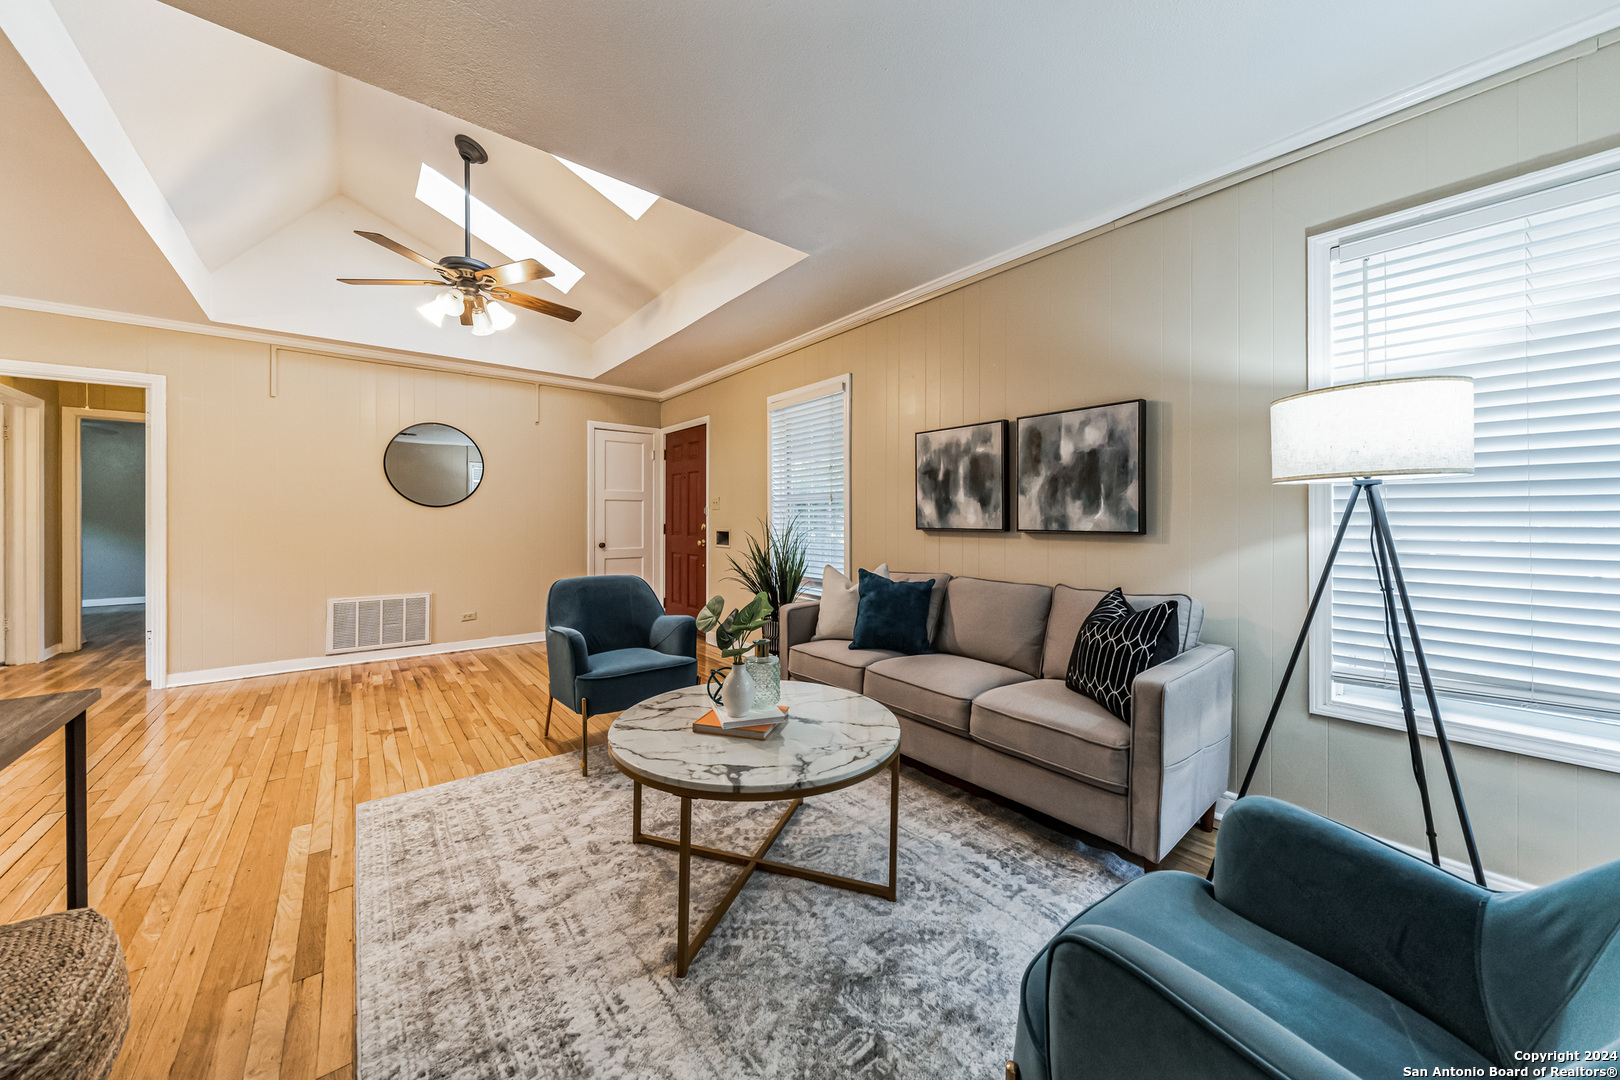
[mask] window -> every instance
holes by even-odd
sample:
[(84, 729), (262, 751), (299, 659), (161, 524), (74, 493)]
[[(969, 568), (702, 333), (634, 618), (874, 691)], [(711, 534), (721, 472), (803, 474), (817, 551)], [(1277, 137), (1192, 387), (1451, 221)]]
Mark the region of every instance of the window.
[[(554, 272), (545, 282), (566, 294), (583, 276), (582, 270), (474, 196), (470, 201), (471, 233), (511, 260), (533, 258)], [(415, 197), (460, 227), (464, 224), (465, 194), (463, 187), (423, 163), (420, 168)]]
[(845, 375), (768, 398), (769, 480), (769, 513), (771, 525), (779, 530), (796, 520), (808, 543), (804, 593), (819, 597), (824, 566), (831, 565), (847, 573), (849, 479), (849, 375)]
[[(1426, 374), (1468, 375), (1475, 380), (1476, 472), (1470, 477), (1386, 485), (1386, 502), (1449, 732), (1458, 740), (1620, 771), (1620, 155), (1610, 153), (1311, 239), (1311, 386)], [(1331, 582), (1331, 619), (1317, 618), (1311, 663), (1313, 712), (1399, 726), (1398, 697), (1367, 534), (1367, 514), (1358, 508)], [(1311, 558), (1318, 572), (1350, 485), (1313, 490)]]

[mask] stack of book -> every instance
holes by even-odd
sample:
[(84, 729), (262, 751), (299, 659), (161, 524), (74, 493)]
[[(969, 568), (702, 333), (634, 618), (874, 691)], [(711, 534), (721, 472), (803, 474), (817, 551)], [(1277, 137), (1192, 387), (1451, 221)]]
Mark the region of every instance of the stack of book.
[(749, 739), (758, 741), (768, 739), (786, 725), (787, 705), (777, 705), (755, 710), (741, 717), (732, 717), (712, 709), (692, 724), (691, 730), (695, 733)]

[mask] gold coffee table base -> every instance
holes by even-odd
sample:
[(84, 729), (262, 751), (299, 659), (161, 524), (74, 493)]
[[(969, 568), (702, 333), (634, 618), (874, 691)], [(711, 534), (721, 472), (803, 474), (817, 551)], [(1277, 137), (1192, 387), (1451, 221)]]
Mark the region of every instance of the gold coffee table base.
[[(897, 751), (871, 769), (835, 784), (792, 792), (726, 794), (680, 788), (646, 779), (616, 762), (633, 780), (633, 842), (679, 851), (676, 977), (684, 978), (692, 961), (756, 870), (806, 880), (895, 902), (897, 898), (897, 870), (899, 755)], [(888, 880), (887, 885), (819, 871), (764, 858), (805, 798), (830, 792), (864, 781), (887, 768), (890, 773), (890, 803)], [(787, 808), (750, 855), (691, 843), (691, 809), (693, 799), (724, 801), (790, 801)], [(690, 881), (691, 859), (694, 855), (743, 867), (698, 932), (689, 937)], [(681, 802), (679, 839), (646, 834), (642, 830), (642, 784), (679, 796)]]

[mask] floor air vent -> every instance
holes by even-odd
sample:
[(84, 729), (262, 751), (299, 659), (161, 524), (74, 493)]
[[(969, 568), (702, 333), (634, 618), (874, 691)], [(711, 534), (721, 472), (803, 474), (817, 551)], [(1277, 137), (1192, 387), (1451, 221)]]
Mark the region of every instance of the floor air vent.
[(328, 655), (430, 643), (430, 593), (334, 599), (328, 601), (327, 628)]

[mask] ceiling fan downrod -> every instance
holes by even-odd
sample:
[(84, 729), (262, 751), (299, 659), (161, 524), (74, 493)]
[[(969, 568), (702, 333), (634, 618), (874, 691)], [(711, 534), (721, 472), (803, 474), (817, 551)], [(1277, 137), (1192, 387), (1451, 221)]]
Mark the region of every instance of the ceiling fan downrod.
[(471, 259), (471, 233), (470, 226), (471, 204), (471, 188), (470, 173), (472, 165), (486, 163), (488, 159), (487, 153), (481, 145), (467, 135), (459, 134), (453, 139), (464, 164), (464, 257)]

